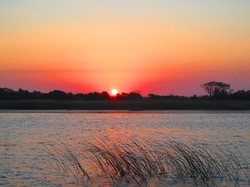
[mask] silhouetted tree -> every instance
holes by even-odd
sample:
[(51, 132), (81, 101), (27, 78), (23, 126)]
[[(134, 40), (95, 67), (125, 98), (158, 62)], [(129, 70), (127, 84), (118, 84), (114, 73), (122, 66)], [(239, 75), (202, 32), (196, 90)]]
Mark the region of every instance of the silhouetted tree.
[(17, 94), (18, 99), (29, 99), (31, 96), (29, 92), (29, 91), (21, 89), (22, 88), (19, 88)]
[(106, 92), (98, 93), (100, 92), (90, 92), (92, 93), (88, 93), (88, 100), (106, 100), (109, 94)]
[(152, 94), (148, 94), (149, 99), (159, 99), (170, 100), (174, 100), (172, 99), (176, 100), (180, 100), (181, 98), (181, 100), (186, 99), (188, 99), (188, 97), (175, 95), (172, 94), (168, 95), (157, 95), (150, 93)]
[(0, 100), (4, 100), (13, 99), (12, 96), (13, 98), (14, 91), (12, 89), (6, 88), (0, 88)]
[(117, 94), (115, 98), (113, 99), (118, 100), (138, 100), (142, 99), (142, 96), (139, 94), (141, 93), (135, 92), (134, 91), (129, 93), (122, 92), (121, 94)]
[(123, 92), (119, 95), (120, 97), (118, 98), (122, 99), (126, 99), (127, 98), (129, 94), (124, 92)]
[(147, 95), (149, 96), (148, 97), (151, 99), (161, 99), (163, 97), (158, 95), (156, 95), (151, 93)]
[(240, 100), (250, 100), (250, 90), (244, 91), (246, 90), (238, 90), (237, 92), (233, 93), (229, 96), (231, 96), (231, 99)]
[[(16, 91), (8, 88), (0, 88), (0, 100), (10, 100), (33, 99), (40, 99), (63, 100), (138, 100), (143, 99), (139, 91), (133, 91), (129, 93), (124, 92), (111, 97), (108, 92), (104, 91), (100, 93), (99, 92), (85, 93), (87, 94), (80, 93), (74, 94), (70, 92), (68, 93), (59, 90), (55, 90), (48, 93), (44, 93), (37, 91), (30, 92), (26, 90), (20, 88)], [(242, 100), (250, 100), (250, 90), (244, 91), (246, 90), (238, 90), (237, 92), (233, 92), (230, 89), (230, 85), (220, 82), (215, 82), (214, 81), (200, 85), (210, 94), (208, 95), (198, 96), (194, 94), (193, 96), (189, 97), (174, 95), (173, 94), (167, 95), (156, 95), (152, 93), (148, 94), (148, 99), (166, 100), (170, 100), (197, 99), (205, 99), (203, 100), (212, 99), (219, 99)]]
[(222, 83), (224, 82), (218, 82), (213, 81), (200, 85), (210, 96), (222, 95), (226, 95), (230, 92), (232, 92), (232, 90), (230, 90), (230, 84)]
[(189, 98), (196, 100), (198, 98), (196, 94), (195, 94)]
[(57, 100), (65, 100), (67, 98), (67, 94), (64, 92), (59, 90), (55, 90), (50, 92), (49, 91), (48, 96), (47, 94), (48, 99)]
[(110, 96), (108, 92), (107, 91), (103, 91), (101, 94), (104, 100), (109, 100), (110, 98)]
[(34, 91), (30, 93), (30, 98), (33, 99), (42, 99), (44, 94), (39, 91)]
[(78, 93), (74, 95), (74, 99), (77, 100), (87, 100), (88, 96), (87, 94), (79, 93)]
[(1, 88), (0, 93), (0, 99), (5, 100), (15, 100), (22, 99), (20, 96), (19, 92), (17, 92), (11, 89), (7, 88)]
[(65, 97), (66, 100), (73, 100), (73, 93), (72, 92), (68, 92)]
[(126, 99), (131, 100), (138, 100), (142, 99), (142, 97), (140, 93), (138, 92), (131, 92), (127, 95)]

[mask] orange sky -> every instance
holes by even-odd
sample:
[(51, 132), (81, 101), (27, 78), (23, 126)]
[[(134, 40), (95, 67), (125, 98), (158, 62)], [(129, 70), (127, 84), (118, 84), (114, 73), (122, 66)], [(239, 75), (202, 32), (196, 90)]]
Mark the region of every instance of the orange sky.
[(26, 0), (21, 2), (12, 1), (0, 2), (0, 87), (6, 87), (14, 89), (22, 88), (31, 91), (36, 90), (46, 92), (56, 89), (75, 93), (79, 92), (106, 91), (116, 88), (120, 92), (129, 92), (135, 90), (140, 90), (144, 96), (150, 93), (165, 95), (172, 94), (183, 95), (206, 94), (199, 85), (211, 81), (220, 81), (231, 84), (232, 89), (250, 89), (250, 12), (250, 2), (242, 0), (236, 2), (223, 0), (219, 2), (206, 0), (202, 3), (197, 0), (187, 4), (186, 1), (165, 2), (159, 1), (115, 1), (82, 2), (76, 1), (35, 1)]

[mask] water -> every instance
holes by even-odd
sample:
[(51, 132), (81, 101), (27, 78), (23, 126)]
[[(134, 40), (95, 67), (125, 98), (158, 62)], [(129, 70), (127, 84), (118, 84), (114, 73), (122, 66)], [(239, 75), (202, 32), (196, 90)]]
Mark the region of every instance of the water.
[[(55, 164), (43, 145), (47, 142), (58, 143), (58, 138), (66, 144), (77, 154), (81, 147), (82, 143), (86, 141), (94, 141), (104, 137), (113, 140), (119, 139), (125, 141), (131, 139), (140, 139), (154, 141), (168, 141), (173, 140), (188, 143), (193, 142), (197, 142), (211, 145), (224, 143), (233, 144), (235, 149), (241, 153), (250, 165), (250, 112), (218, 111), (169, 111), (147, 112), (101, 111), (92, 112), (86, 111), (37, 111), (0, 111), (0, 130), (0, 186), (78, 186), (76, 179), (70, 174), (65, 174), (63, 179), (60, 172), (55, 169)], [(240, 186), (249, 186), (249, 182), (241, 181)], [(173, 184), (167, 184), (171, 186), (184, 186), (178, 182)], [(102, 186), (102, 181), (98, 181), (100, 182), (94, 186)], [(185, 186), (192, 186), (194, 183), (186, 183)], [(152, 186), (160, 186), (160, 184), (152, 184)]]

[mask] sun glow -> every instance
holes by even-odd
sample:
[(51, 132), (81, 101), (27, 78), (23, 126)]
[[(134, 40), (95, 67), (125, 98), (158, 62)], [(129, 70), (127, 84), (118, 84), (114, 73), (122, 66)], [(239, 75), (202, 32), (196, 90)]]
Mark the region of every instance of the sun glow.
[(112, 95), (116, 95), (118, 93), (117, 89), (112, 89), (111, 92)]

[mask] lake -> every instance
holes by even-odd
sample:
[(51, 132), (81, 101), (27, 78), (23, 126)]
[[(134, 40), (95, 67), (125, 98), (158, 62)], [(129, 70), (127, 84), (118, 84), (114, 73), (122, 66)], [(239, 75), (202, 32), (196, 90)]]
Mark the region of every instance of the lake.
[[(197, 143), (207, 145), (229, 145), (230, 151), (238, 153), (244, 157), (246, 162), (250, 165), (250, 111), (148, 111), (144, 112), (114, 111), (15, 111), (1, 110), (0, 115), (0, 186), (79, 186), (83, 184), (77, 184), (77, 179), (70, 173), (56, 170), (56, 163), (51, 157), (51, 153), (46, 148), (45, 144), (50, 143), (54, 145), (60, 144), (60, 140), (68, 146), (77, 156), (81, 160), (80, 154), (83, 143), (87, 141), (99, 141), (104, 138), (115, 141), (117, 140), (125, 142), (131, 140), (137, 139), (151, 141), (169, 142), (172, 141), (182, 142), (186, 144), (193, 144)], [(152, 182), (149, 186), (192, 186), (195, 184), (189, 181), (183, 182)], [(89, 184), (85, 186), (109, 186), (103, 184), (106, 180), (96, 176), (96, 182)], [(239, 185), (244, 186), (250, 186), (249, 182), (239, 176)], [(231, 182), (220, 183), (227, 186), (235, 186), (235, 182)], [(121, 186), (137, 186), (133, 182), (130, 184), (126, 184)], [(245, 172), (250, 176), (249, 169)]]

